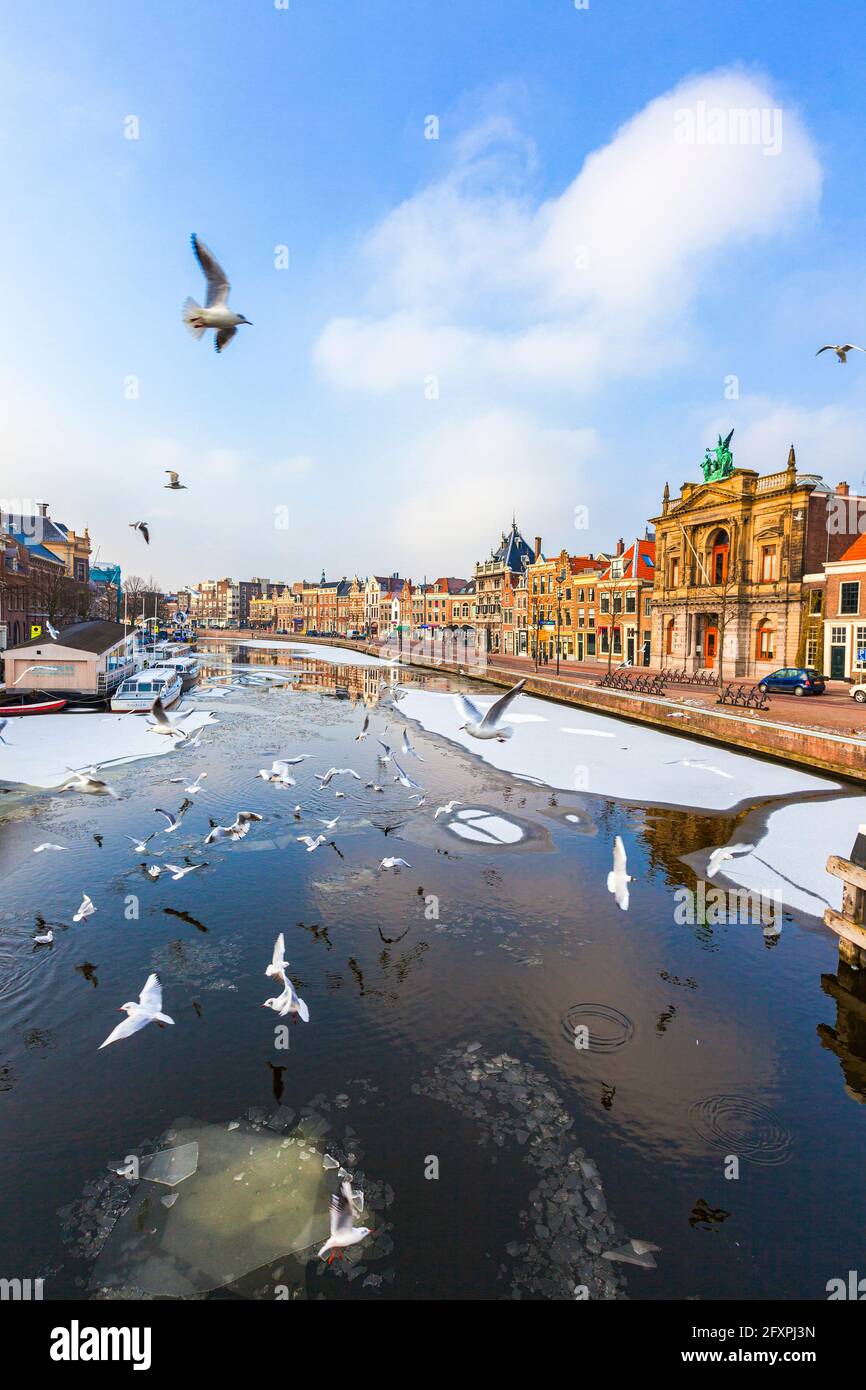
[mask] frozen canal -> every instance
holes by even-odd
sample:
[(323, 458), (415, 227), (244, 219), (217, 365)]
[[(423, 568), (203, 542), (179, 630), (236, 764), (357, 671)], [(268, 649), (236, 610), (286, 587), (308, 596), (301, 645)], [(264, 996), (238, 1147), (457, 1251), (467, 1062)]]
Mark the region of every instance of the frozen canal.
[[(461, 731), (452, 678), (402, 670), (399, 704), (380, 699), (384, 664), (260, 642), (212, 644), (203, 654), (205, 693), (184, 701), (190, 746), (149, 734), (143, 720), (69, 714), (8, 723), (1, 748), (0, 1055), (0, 1274), (45, 1279), (45, 1298), (139, 1294), (177, 1297), (500, 1298), (825, 1298), (827, 1281), (863, 1267), (866, 1194), (860, 1175), (866, 1130), (866, 984), (839, 968), (835, 940), (818, 919), (839, 888), (822, 870), (828, 853), (848, 854), (866, 805), (851, 786), (529, 697), (515, 704), (511, 742), (480, 745)], [(724, 865), (708, 886), (780, 894), (786, 909), (775, 925), (714, 922), (699, 885), (711, 849), (731, 843), (755, 846)], [(315, 1254), (328, 1229), (328, 1194), (347, 1173), (373, 1234), (329, 1267)], [(151, 1027), (99, 1050), (150, 972), (158, 971), (171, 1027)], [(279, 931), (310, 1023), (282, 1020), (260, 1006), (276, 991), (264, 972)], [(117, 798), (59, 790), (68, 768), (99, 763)], [(632, 878), (628, 912), (606, 890), (615, 836), (622, 837)], [(202, 843), (215, 823), (227, 827), (241, 810), (261, 816), (240, 839)], [(276, 758), (306, 754), (286, 788), (257, 777)], [(683, 914), (683, 889), (699, 891), (697, 912)], [(177, 879), (165, 865), (204, 866)], [(312, 853), (297, 836), (326, 837)], [(473, 687), (480, 707), (498, 694)]]

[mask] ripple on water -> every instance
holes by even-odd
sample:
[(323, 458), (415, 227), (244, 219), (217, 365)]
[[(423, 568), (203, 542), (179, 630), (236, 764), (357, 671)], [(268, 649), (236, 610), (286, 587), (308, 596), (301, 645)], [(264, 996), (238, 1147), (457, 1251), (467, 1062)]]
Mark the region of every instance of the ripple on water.
[(634, 1024), (624, 1013), (614, 1007), (598, 1003), (582, 1003), (570, 1007), (562, 1019), (562, 1030), (567, 1040), (574, 1045), (577, 1029), (585, 1026), (588, 1030), (588, 1050), (593, 1052), (608, 1053), (625, 1046), (631, 1039), (634, 1033)]
[(701, 1139), (724, 1152), (762, 1165), (775, 1166), (787, 1162), (793, 1150), (793, 1137), (771, 1109), (759, 1102), (737, 1094), (719, 1094), (697, 1101), (690, 1107), (689, 1118), (692, 1128)]

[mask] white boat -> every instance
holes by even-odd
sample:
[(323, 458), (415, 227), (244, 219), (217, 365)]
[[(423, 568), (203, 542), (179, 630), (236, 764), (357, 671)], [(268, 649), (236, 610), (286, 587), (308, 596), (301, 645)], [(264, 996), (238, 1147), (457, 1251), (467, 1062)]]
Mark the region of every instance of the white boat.
[(181, 678), (182, 690), (186, 691), (194, 685), (198, 677), (198, 662), (191, 656), (179, 653), (169, 653), (159, 657), (145, 657), (145, 669), (157, 668), (175, 671)]
[(119, 712), (149, 712), (158, 694), (164, 708), (170, 708), (180, 697), (183, 689), (181, 676), (178, 672), (167, 667), (149, 667), (124, 680), (111, 700), (111, 710)]

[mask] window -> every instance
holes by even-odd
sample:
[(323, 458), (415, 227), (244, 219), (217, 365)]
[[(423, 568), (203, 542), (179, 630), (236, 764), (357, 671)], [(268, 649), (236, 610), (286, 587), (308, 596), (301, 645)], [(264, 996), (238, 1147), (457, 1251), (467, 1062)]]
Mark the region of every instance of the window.
[(584, 588), (578, 588), (578, 601), (582, 604), (585, 600), (585, 593)]
[(590, 603), (594, 602), (595, 596), (595, 591), (592, 587), (588, 589), (587, 598)]
[(778, 577), (778, 559), (777, 548), (774, 546), (763, 546), (761, 549), (761, 578), (762, 582), (768, 582), (775, 581)]
[(594, 628), (595, 624), (595, 612), (594, 608), (590, 608), (588, 618), (588, 624), (589, 628)]
[(615, 592), (613, 598), (613, 611), (616, 615), (622, 612), (622, 594), (618, 592)]
[(622, 651), (621, 630), (618, 626), (613, 629), (613, 653), (616, 655), (621, 655)]
[(606, 614), (610, 612), (610, 596), (608, 592), (602, 592), (600, 599), (600, 611)]
[(853, 664), (856, 669), (861, 671), (866, 669), (866, 626), (858, 626), (856, 629), (856, 638), (853, 655)]
[(669, 562), (668, 571), (668, 582), (670, 587), (678, 587), (680, 580), (680, 564), (679, 557), (672, 557)]
[(651, 617), (651, 610), (652, 600), (650, 596), (645, 597), (644, 610), (644, 616), (647, 618)]
[(831, 643), (834, 645), (846, 645), (846, 640), (847, 628), (844, 626), (835, 626), (831, 628)]
[(570, 602), (572, 594), (571, 588), (566, 588), (565, 593), (565, 599)]
[(756, 648), (756, 659), (763, 661), (773, 661), (775, 657), (775, 632), (768, 623), (761, 623), (757, 629)]
[(839, 610), (840, 614), (857, 614), (859, 610), (859, 580), (850, 582), (843, 582), (840, 586), (840, 599)]
[(602, 627), (599, 632), (600, 638), (600, 650), (602, 654), (607, 654), (609, 650), (609, 631), (607, 627)]
[(805, 649), (805, 658), (807, 666), (813, 666), (817, 658), (817, 636), (813, 634), (807, 638)]
[(823, 610), (823, 591), (819, 589), (810, 590), (809, 601), (809, 613), (815, 615), (820, 615)]
[(675, 620), (671, 618), (667, 622), (665, 630), (664, 643), (665, 655), (671, 655), (674, 649)]
[(587, 656), (596, 656), (596, 634), (593, 632), (587, 634), (586, 641), (586, 650)]
[(635, 592), (628, 592), (626, 595), (626, 613), (636, 614), (637, 609), (637, 596)]

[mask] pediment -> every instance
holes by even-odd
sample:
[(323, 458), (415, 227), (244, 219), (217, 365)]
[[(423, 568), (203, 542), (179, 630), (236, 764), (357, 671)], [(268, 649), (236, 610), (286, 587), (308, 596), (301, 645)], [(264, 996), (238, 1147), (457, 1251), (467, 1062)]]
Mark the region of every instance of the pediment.
[(727, 489), (720, 483), (711, 482), (699, 486), (692, 492), (687, 500), (681, 500), (671, 506), (665, 515), (665, 519), (720, 505), (730, 508), (740, 506), (741, 497)]

